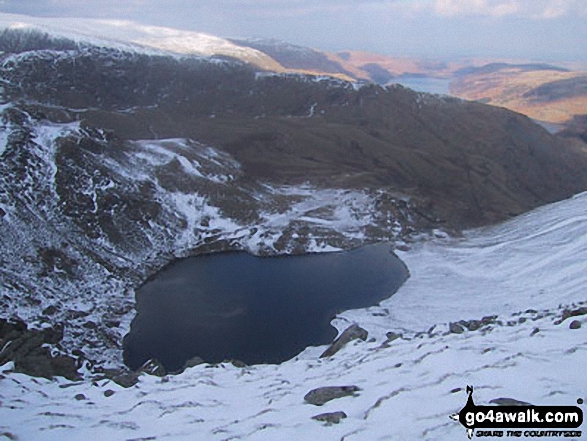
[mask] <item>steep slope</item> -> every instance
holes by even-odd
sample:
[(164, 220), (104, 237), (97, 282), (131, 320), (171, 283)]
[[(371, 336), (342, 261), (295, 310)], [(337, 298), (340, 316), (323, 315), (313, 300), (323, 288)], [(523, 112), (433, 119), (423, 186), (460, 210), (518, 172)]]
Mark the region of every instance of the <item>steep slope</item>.
[(413, 235), (440, 227), (449, 230), (490, 223), (587, 189), (585, 152), (554, 137), (521, 115), (483, 105), (421, 94), (402, 88), (363, 87), (328, 77), (270, 74), (233, 60), (164, 56), (107, 46), (95, 46), (37, 32), (11, 31), (1, 37), (0, 76), (2, 82), (0, 190), (0, 247), (3, 257), (0, 308), (3, 317), (17, 316), (38, 327), (46, 323), (66, 323), (63, 347), (70, 352), (77, 348), (94, 361), (120, 364), (120, 342), (133, 316), (134, 288), (174, 258), (217, 250), (245, 249), (258, 254), (291, 253), (349, 248), (373, 241), (409, 241)]
[[(503, 398), (516, 399), (538, 405), (576, 405), (578, 398), (585, 399), (583, 367), (587, 361), (585, 330), (587, 326), (587, 300), (584, 289), (587, 279), (583, 264), (587, 258), (586, 193), (572, 199), (548, 206), (496, 227), (467, 232), (464, 238), (424, 244), (401, 256), (412, 270), (412, 277), (397, 294), (377, 307), (346, 313), (335, 322), (341, 330), (352, 320), (369, 330), (376, 340), (351, 344), (329, 359), (317, 359), (323, 348), (309, 348), (298, 357), (275, 367), (267, 365), (237, 368), (229, 364), (196, 366), (177, 376), (160, 378), (143, 374), (135, 387), (125, 389), (108, 380), (77, 382), (39, 380), (9, 371), (6, 365), (1, 379), (0, 400), (12, 405), (0, 408), (2, 429), (9, 438), (45, 440), (60, 438), (79, 440), (90, 438), (188, 440), (199, 438), (213, 440), (237, 439), (258, 440), (291, 439), (365, 440), (382, 439), (466, 439), (464, 427), (448, 418), (466, 404), (465, 386), (474, 385), (476, 405), (486, 405)], [(352, 396), (336, 399), (318, 407), (304, 402), (305, 393), (317, 387), (355, 385), (359, 390)], [(326, 424), (312, 419), (315, 415), (339, 411), (348, 416), (337, 424)], [(394, 341), (384, 335), (385, 331), (403, 332)], [(558, 434), (540, 439), (560, 439)]]
[(225, 150), (241, 163), (248, 178), (267, 180), (281, 184), (311, 182), (318, 184), (326, 182), (357, 188), (390, 188), (397, 192), (424, 199), (426, 204), (433, 204), (438, 216), (457, 227), (495, 221), (570, 195), (586, 188), (587, 178), (583, 172), (586, 159), (582, 154), (533, 124), (526, 117), (489, 106), (415, 93), (401, 87), (384, 88), (373, 86), (357, 89), (351, 84), (327, 78), (259, 74), (246, 66), (193, 59), (180, 60), (136, 54), (127, 55), (102, 49), (83, 48), (75, 51), (30, 51), (6, 56), (3, 69), (7, 99), (28, 101), (49, 118), (82, 119), (86, 125), (112, 131), (121, 139), (192, 138)]

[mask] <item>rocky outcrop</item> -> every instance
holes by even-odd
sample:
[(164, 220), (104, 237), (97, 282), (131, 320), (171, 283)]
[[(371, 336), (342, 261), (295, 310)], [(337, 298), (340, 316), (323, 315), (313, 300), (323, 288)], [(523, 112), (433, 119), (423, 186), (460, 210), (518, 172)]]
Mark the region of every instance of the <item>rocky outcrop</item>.
[(564, 309), (559, 320), (556, 321), (555, 324), (560, 324), (569, 318), (573, 317), (577, 317), (585, 315), (587, 315), (587, 307), (581, 307), (573, 309), (568, 308)]
[[(10, 321), (0, 318), (0, 362), (0, 366), (10, 361), (14, 362), (14, 370), (33, 376), (49, 378), (56, 376), (61, 376), (71, 380), (79, 379), (80, 375), (78, 371), (82, 363), (82, 358), (76, 358), (65, 354), (57, 350), (56, 346), (61, 340), (63, 336), (62, 329), (49, 327), (42, 330), (29, 329), (25, 322), (19, 321)], [(58, 352), (53, 353), (52, 348)]]

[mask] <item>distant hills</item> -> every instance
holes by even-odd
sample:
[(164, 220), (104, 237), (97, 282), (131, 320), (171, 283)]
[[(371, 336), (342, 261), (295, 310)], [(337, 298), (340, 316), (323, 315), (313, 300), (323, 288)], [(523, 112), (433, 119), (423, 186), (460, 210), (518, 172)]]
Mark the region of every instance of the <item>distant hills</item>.
[(202, 33), (140, 24), (126, 21), (78, 19), (39, 18), (0, 13), (0, 29), (34, 29), (80, 43), (106, 45), (128, 51), (137, 51), (178, 56), (198, 56), (234, 59), (250, 64), (261, 70), (282, 73), (326, 75), (352, 82), (372, 82), (382, 85), (398, 83), (416, 87), (411, 80), (417, 77), (422, 85), (428, 80), (442, 80), (447, 82), (446, 92), (458, 97), (507, 108), (527, 115), (547, 125), (553, 131), (568, 126), (575, 115), (587, 114), (587, 73), (549, 64), (529, 62), (509, 62), (486, 60), (464, 60), (456, 61), (426, 60), (377, 54), (361, 51), (342, 51), (335, 53), (292, 44), (275, 39), (251, 38), (223, 38)]

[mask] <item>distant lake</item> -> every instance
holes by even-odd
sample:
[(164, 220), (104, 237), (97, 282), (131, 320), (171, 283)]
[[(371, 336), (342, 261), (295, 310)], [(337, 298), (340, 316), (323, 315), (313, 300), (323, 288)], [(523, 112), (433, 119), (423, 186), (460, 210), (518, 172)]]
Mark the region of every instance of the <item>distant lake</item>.
[(533, 121), (538, 124), (545, 128), (549, 133), (554, 134), (561, 130), (565, 128), (565, 124), (559, 124), (547, 122), (535, 119)]
[(392, 295), (406, 279), (408, 274), (404, 264), (392, 253), (389, 244), (377, 244), (349, 251), (295, 256), (259, 257), (243, 252), (222, 253), (192, 257), (180, 260), (166, 267), (137, 292), (137, 314), (124, 341), (124, 358), (127, 365), (135, 370), (150, 358), (158, 358), (169, 371), (180, 369), (188, 359), (198, 356), (208, 362), (219, 362), (229, 359), (241, 360), (248, 364), (277, 363), (290, 359), (308, 347), (330, 343), (337, 333), (329, 323), (339, 311), (375, 305)]
[(411, 77), (403, 78), (396, 78), (391, 81), (393, 83), (398, 83), (404, 86), (419, 92), (447, 95), (449, 94), (449, 85), (452, 79), (448, 79), (425, 77)]

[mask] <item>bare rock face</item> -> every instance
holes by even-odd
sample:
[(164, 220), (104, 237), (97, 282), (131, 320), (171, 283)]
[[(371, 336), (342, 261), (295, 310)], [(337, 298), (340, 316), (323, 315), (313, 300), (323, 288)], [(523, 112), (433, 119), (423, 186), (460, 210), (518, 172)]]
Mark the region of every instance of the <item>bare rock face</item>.
[(305, 395), (304, 399), (307, 403), (320, 406), (332, 400), (348, 396), (355, 396), (360, 389), (356, 386), (332, 386), (328, 387), (323, 387), (312, 390)]
[(0, 319), (0, 364), (0, 366), (10, 361), (14, 363), (15, 371), (38, 377), (51, 378), (55, 376), (62, 376), (71, 380), (79, 379), (80, 375), (77, 371), (81, 365), (81, 360), (65, 354), (52, 355), (50, 346), (59, 343), (64, 335), (60, 328), (47, 328), (43, 330), (29, 329), (25, 322), (19, 321), (11, 321)]
[(342, 349), (345, 345), (351, 341), (358, 339), (365, 341), (368, 337), (368, 332), (357, 324), (353, 324), (344, 331), (343, 331), (339, 337), (335, 339), (331, 345), (321, 354), (320, 358), (325, 358), (330, 357), (335, 354)]

